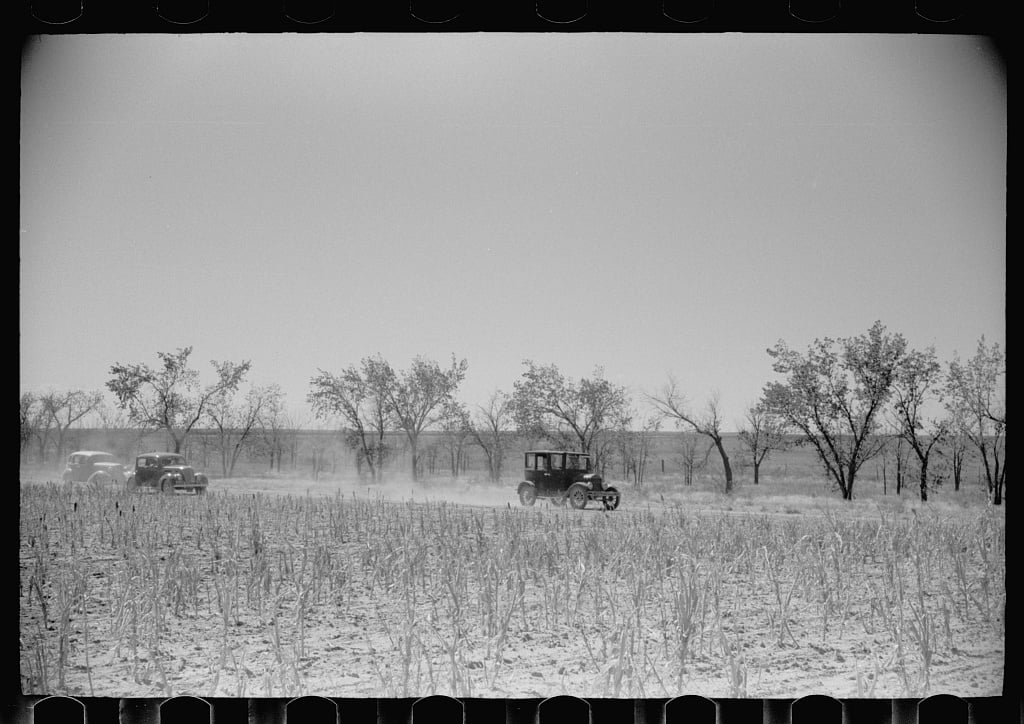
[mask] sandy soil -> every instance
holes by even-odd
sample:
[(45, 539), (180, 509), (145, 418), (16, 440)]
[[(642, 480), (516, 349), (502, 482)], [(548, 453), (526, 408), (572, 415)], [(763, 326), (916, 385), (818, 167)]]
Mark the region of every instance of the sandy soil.
[[(115, 626), (117, 591), (125, 561), (87, 529), (74, 552), (54, 542), (51, 547), (54, 570), (83, 570), (88, 606), (73, 612), (67, 623), (66, 665), (58, 668), (60, 624), (54, 583), (32, 589), (33, 555), (31, 537), (23, 521), (20, 598), (22, 680), (25, 693), (147, 697), (186, 694), (205, 696), (290, 696), (314, 694), (342, 697), (449, 695), (504, 698), (543, 697), (566, 693), (586, 697), (667, 697), (690, 693), (716, 697), (797, 697), (815, 693), (882, 698), (942, 693), (971, 697), (999, 695), (1002, 690), (1003, 640), (1002, 609), (987, 623), (980, 615), (941, 614), (936, 601), (931, 659), (927, 668), (909, 637), (896, 647), (890, 634), (866, 622), (874, 618), (861, 597), (825, 629), (815, 601), (796, 595), (788, 614), (789, 636), (782, 636), (769, 613), (776, 604), (775, 593), (742, 570), (726, 571), (721, 629), (727, 638), (707, 629), (692, 645), (681, 675), (655, 612), (628, 624), (600, 615), (582, 615), (541, 626), (537, 591), (527, 592), (520, 614), (512, 615), (502, 641), (470, 630), (455, 650), (449, 649), (444, 592), (426, 591), (413, 629), (402, 630), (402, 602), (383, 594), (358, 564), (346, 567), (345, 596), (309, 604), (300, 630), (292, 601), (275, 611), (240, 604), (227, 623), (208, 581), (195, 581), (205, 605), (164, 613), (158, 646), (131, 645), (125, 622)], [(229, 496), (241, 505), (252, 496), (335, 497), (423, 505), (431, 516), (439, 509), (425, 503), (458, 500), (441, 514), (471, 517), (475, 511), (518, 510), (513, 488), (415, 487), (408, 483), (374, 486), (324, 481), (250, 479), (218, 482), (206, 499), (180, 494), (161, 505), (198, 506)], [(632, 511), (627, 497), (615, 518), (616, 531), (661, 520), (659, 510)], [(357, 534), (331, 548), (336, 559), (356, 561), (373, 541)], [(294, 528), (267, 542), (277, 551), (301, 548), (304, 531)], [(542, 503), (526, 514), (540, 526), (568, 513)], [(595, 511), (576, 511), (581, 534), (608, 517)], [(804, 525), (815, 511), (803, 514), (767, 513), (781, 525)], [(44, 693), (38, 672), (45, 658), (48, 670)], [(164, 562), (176, 546), (153, 552)], [(188, 544), (193, 531), (182, 531), (179, 544)], [(39, 593), (49, 602), (45, 624)], [(119, 493), (119, 507), (132, 501)], [(708, 519), (727, 510), (708, 510)]]

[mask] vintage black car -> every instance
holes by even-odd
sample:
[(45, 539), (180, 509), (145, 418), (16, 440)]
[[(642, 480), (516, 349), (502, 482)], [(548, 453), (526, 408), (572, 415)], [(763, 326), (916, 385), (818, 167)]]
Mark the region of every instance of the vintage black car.
[(599, 502), (607, 510), (615, 510), (619, 505), (621, 496), (616, 488), (604, 485), (602, 477), (593, 471), (590, 454), (569, 451), (539, 450), (525, 452), (525, 480), (518, 485), (518, 495), (523, 506), (532, 506), (538, 498), (548, 498), (557, 505), (564, 505), (567, 499), (574, 509), (584, 509), (589, 501)]
[(125, 482), (126, 478), (125, 468), (111, 453), (100, 451), (92, 451), (87, 450), (74, 452), (69, 455), (66, 468), (62, 474), (63, 483), (84, 482), (99, 486), (114, 483), (120, 484)]
[(126, 487), (131, 492), (147, 489), (164, 493), (173, 493), (179, 490), (205, 495), (209, 484), (207, 476), (202, 473), (196, 473), (193, 467), (187, 464), (183, 455), (169, 452), (151, 452), (137, 455), (134, 472), (127, 479)]

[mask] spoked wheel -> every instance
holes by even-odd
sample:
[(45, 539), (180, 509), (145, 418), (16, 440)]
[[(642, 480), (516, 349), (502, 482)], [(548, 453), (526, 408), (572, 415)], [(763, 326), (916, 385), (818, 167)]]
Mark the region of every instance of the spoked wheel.
[(170, 479), (164, 478), (160, 480), (159, 490), (163, 494), (171, 494), (174, 492), (174, 488), (173, 484)]
[(524, 483), (519, 486), (518, 493), (521, 504), (528, 507), (535, 504), (537, 497), (535, 486), (525, 483)]
[(575, 483), (568, 489), (567, 497), (570, 504), (574, 509), (582, 509), (586, 507), (587, 501), (587, 487), (580, 483)]
[(613, 487), (608, 487), (604, 491), (609, 494), (613, 493), (613, 496), (607, 497), (603, 500), (604, 510), (613, 510), (617, 509), (620, 503), (620, 499), (621, 497), (618, 491)]

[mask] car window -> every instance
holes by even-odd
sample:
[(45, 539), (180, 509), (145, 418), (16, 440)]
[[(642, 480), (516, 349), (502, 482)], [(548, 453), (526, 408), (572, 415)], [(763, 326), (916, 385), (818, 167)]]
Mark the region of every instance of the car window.
[(554, 470), (559, 470), (563, 469), (563, 464), (564, 456), (561, 454), (553, 454), (550, 456), (551, 464), (551, 468)]
[(526, 453), (525, 460), (525, 469), (533, 469), (535, 466), (535, 455), (532, 453)]
[(547, 455), (545, 454), (538, 454), (536, 457), (536, 469), (541, 470), (548, 470)]
[(587, 471), (591, 471), (591, 464), (590, 457), (581, 455), (580, 458), (580, 469)]
[(579, 469), (579, 456), (574, 454), (570, 454), (566, 456), (566, 469)]

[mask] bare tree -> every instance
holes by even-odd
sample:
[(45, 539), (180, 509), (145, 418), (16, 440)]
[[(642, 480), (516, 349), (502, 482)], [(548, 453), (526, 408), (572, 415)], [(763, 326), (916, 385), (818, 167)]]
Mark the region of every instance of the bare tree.
[(950, 414), (949, 421), (949, 429), (944, 450), (949, 462), (949, 471), (953, 479), (955, 491), (959, 491), (963, 482), (963, 470), (965, 462), (972, 459), (972, 444), (968, 430), (969, 424), (965, 415), (965, 411), (955, 405), (947, 405)]
[[(317, 482), (321, 474), (331, 469), (332, 451), (334, 444), (334, 439), (332, 435), (322, 434), (309, 434), (304, 436), (300, 452), (309, 454), (309, 459), (311, 466), (311, 474)], [(310, 432), (316, 433), (326, 431), (333, 421), (331, 417), (324, 417), (324, 421), (311, 427)]]
[(438, 427), (441, 434), (440, 447), (447, 453), (451, 477), (456, 479), (465, 468), (466, 446), (471, 437), (471, 427), (468, 410), (459, 402), (452, 400), (445, 404), (438, 422)]
[(683, 481), (686, 486), (692, 486), (695, 475), (706, 467), (710, 453), (714, 446), (713, 443), (701, 444), (702, 435), (683, 432), (680, 437), (679, 458), (679, 463), (683, 473)]
[(386, 362), (378, 358), (363, 358), (359, 366), (350, 366), (337, 375), (321, 370), (311, 380), (311, 390), (307, 397), (318, 419), (325, 419), (337, 415), (342, 421), (346, 445), (355, 452), (357, 472), (362, 477), (365, 468), (374, 482), (379, 482), (383, 475), (383, 466), (390, 453), (386, 440), (387, 431), (395, 422), (395, 417), (390, 408), (389, 388), (392, 383), (392, 374)]
[(925, 411), (928, 403), (941, 400), (943, 379), (942, 368), (936, 358), (934, 347), (923, 352), (915, 350), (908, 352), (898, 368), (893, 385), (893, 413), (896, 419), (897, 434), (906, 442), (917, 459), (920, 499), (927, 502), (929, 485), (929, 465), (932, 453), (944, 440), (949, 433), (950, 421), (926, 417)]
[(1005, 357), (998, 344), (987, 345), (983, 336), (979, 342), (974, 356), (963, 364), (957, 357), (949, 363), (946, 386), (949, 407), (953, 415), (962, 421), (962, 429), (980, 456), (985, 473), (988, 490), (993, 505), (1002, 504), (1005, 481), (1005, 440), (1006, 426), (1004, 393), (1002, 387), (1002, 379), (1005, 375)]
[(96, 391), (88, 392), (79, 390), (57, 392), (52, 390), (41, 396), (40, 401), (43, 409), (53, 423), (53, 427), (56, 433), (56, 456), (58, 464), (62, 461), (65, 454), (66, 437), (71, 427), (84, 417), (95, 410), (102, 402), (102, 393)]
[(615, 445), (622, 467), (623, 478), (632, 477), (634, 485), (639, 486), (643, 484), (655, 436), (661, 425), (661, 418), (657, 415), (642, 416), (634, 410), (630, 410), (627, 414), (620, 416), (615, 428)]
[(409, 447), (411, 462), (411, 474), (414, 480), (418, 479), (419, 472), (418, 447), (419, 437), (423, 431), (433, 426), (442, 418), (444, 409), (452, 400), (465, 375), (468, 366), (466, 360), (456, 361), (453, 354), (450, 367), (443, 370), (437, 362), (416, 356), (408, 370), (396, 372), (383, 360), (382, 375), (384, 392), (389, 410), (406, 436)]
[(753, 470), (753, 481), (755, 485), (759, 484), (759, 474), (761, 465), (773, 451), (782, 451), (788, 448), (787, 427), (785, 420), (771, 413), (760, 402), (750, 406), (745, 415), (745, 421), (739, 430), (738, 437), (745, 450)]
[(36, 416), (38, 414), (39, 404), (38, 396), (35, 393), (28, 392), (20, 394), (20, 442), (19, 453), (21, 461), (26, 463), (26, 456), (29, 444), (32, 438), (35, 434)]
[(770, 382), (764, 389), (764, 403), (767, 410), (778, 415), (803, 435), (804, 441), (814, 447), (827, 473), (845, 500), (852, 500), (856, 477), (864, 463), (880, 453), (885, 439), (875, 434), (883, 408), (890, 398), (897, 372), (905, 354), (906, 342), (902, 335), (887, 333), (884, 325), (879, 320), (864, 334), (850, 338), (815, 340), (805, 355), (793, 351), (781, 340), (769, 352), (775, 372), (786, 376), (785, 382)]
[(595, 444), (604, 433), (611, 431), (627, 404), (625, 387), (606, 380), (600, 367), (596, 368), (592, 377), (581, 379), (577, 382), (565, 377), (555, 365), (540, 366), (529, 360), (525, 360), (526, 371), (514, 384), (512, 399), (512, 416), (521, 433), (529, 437), (546, 438), (560, 447), (571, 448), (577, 447), (582, 452), (595, 454), (597, 466), (603, 465), (599, 451), (595, 450)]
[(35, 440), (35, 446), (39, 464), (45, 465), (48, 457), (47, 452), (53, 441), (53, 421), (41, 399), (41, 396), (36, 396), (35, 404), (29, 407), (28, 412), (29, 418), (28, 429)]
[(236, 390), (224, 390), (211, 401), (207, 408), (207, 416), (214, 426), (217, 442), (217, 448), (220, 454), (223, 477), (233, 477), (236, 464), (252, 433), (257, 430), (266, 408), (276, 403), (282, 394), (278, 385), (253, 386), (247, 393), (243, 402), (236, 403)]
[(896, 495), (901, 495), (911, 471), (911, 464), (910, 457), (912, 453), (905, 439), (900, 433), (899, 425), (890, 421), (876, 436), (881, 447), (879, 457), (882, 467), (883, 490), (888, 491), (889, 470), (892, 470)]
[(208, 404), (223, 392), (236, 390), (252, 365), (248, 360), (240, 363), (211, 361), (217, 379), (213, 383), (200, 389), (198, 372), (187, 365), (193, 348), (187, 346), (172, 353), (157, 353), (162, 365), (155, 369), (144, 363), (125, 364), (117, 363), (111, 367), (111, 377), (106, 386), (116, 396), (121, 408), (127, 410), (130, 421), (144, 428), (165, 430), (173, 441), (174, 452), (180, 453), (191, 430), (204, 417)]
[(484, 453), (487, 462), (489, 479), (497, 483), (500, 479), (507, 450), (508, 425), (511, 420), (511, 401), (507, 394), (496, 389), (491, 394), (486, 404), (477, 406), (476, 412), (470, 421), (469, 431), (474, 441)]
[(719, 393), (714, 393), (708, 401), (702, 413), (698, 414), (691, 411), (685, 397), (679, 390), (675, 378), (671, 376), (659, 394), (647, 396), (650, 402), (663, 418), (672, 420), (678, 425), (685, 425), (694, 432), (709, 438), (719, 454), (722, 462), (725, 479), (725, 490), (727, 494), (733, 492), (733, 475), (729, 457), (724, 444)]
[(252, 446), (261, 453), (269, 457), (269, 470), (273, 472), (276, 463), (277, 472), (281, 473), (281, 464), (286, 444), (286, 435), (294, 435), (295, 424), (285, 410), (285, 393), (281, 392), (278, 385), (271, 385), (272, 392), (264, 402), (258, 421), (259, 433)]

